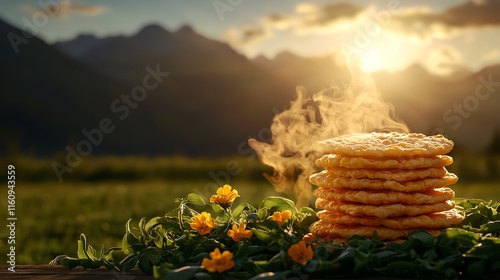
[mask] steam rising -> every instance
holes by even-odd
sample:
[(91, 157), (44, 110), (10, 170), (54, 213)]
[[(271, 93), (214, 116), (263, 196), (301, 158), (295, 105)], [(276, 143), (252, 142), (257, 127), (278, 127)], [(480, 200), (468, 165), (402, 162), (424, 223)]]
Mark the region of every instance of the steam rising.
[(374, 82), (371, 78), (358, 73), (352, 77), (351, 85), (342, 89), (333, 87), (310, 96), (303, 87), (297, 87), (297, 99), (290, 103), (290, 108), (276, 115), (271, 125), (272, 139), (270, 143), (260, 142), (255, 139), (249, 139), (249, 144), (256, 152), (262, 162), (274, 169), (273, 174), (263, 174), (272, 183), (276, 191), (290, 195), (295, 198), (297, 207), (309, 205), (312, 199), (312, 187), (308, 180), (309, 176), (316, 171), (315, 160), (322, 155), (317, 142), (345, 134), (369, 132), (387, 132), (391, 131), (408, 132), (407, 126), (395, 117), (393, 105), (384, 102), (381, 96), (375, 89)]

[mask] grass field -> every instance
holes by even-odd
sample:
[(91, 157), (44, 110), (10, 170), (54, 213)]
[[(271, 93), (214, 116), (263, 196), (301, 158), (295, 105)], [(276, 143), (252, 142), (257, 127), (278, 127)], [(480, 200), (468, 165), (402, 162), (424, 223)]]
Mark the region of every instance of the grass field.
[[(253, 157), (209, 158), (190, 159), (185, 157), (163, 158), (129, 157), (88, 157), (61, 183), (56, 180), (51, 165), (52, 160), (29, 157), (15, 157), (15, 160), (9, 159), (0, 160), (3, 167), (5, 163), (16, 165), (16, 246), (16, 264), (46, 264), (56, 256), (62, 254), (76, 256), (77, 242), (80, 233), (85, 233), (90, 244), (107, 248), (120, 245), (125, 223), (131, 218), (133, 226), (143, 217), (150, 218), (163, 215), (168, 211), (176, 207), (175, 198), (183, 197), (192, 192), (199, 193), (207, 197), (214, 193), (217, 186), (213, 181), (227, 180), (223, 173), (236, 163), (241, 172), (236, 176), (230, 176), (230, 184), (239, 191), (241, 196), (235, 203), (246, 202), (257, 206), (260, 201), (270, 195), (276, 195), (271, 185), (263, 179), (262, 173), (270, 170)], [(482, 156), (461, 158), (457, 155), (458, 160), (451, 166), (450, 171), (455, 172), (460, 178), (459, 183), (453, 187), (457, 197), (476, 198), (500, 201), (500, 156)], [(0, 231), (0, 260), (5, 260), (7, 251), (7, 229), (4, 225)], [(0, 201), (0, 216), (4, 222), (7, 212), (7, 195), (2, 195)], [(205, 189), (206, 183), (212, 183), (211, 188)]]
[[(131, 218), (134, 226), (142, 216), (150, 218), (157, 216), (161, 216), (178, 205), (174, 201), (176, 197), (183, 197), (192, 192), (200, 192), (206, 181), (97, 181), (95, 182), (75, 182), (65, 183), (51, 182), (18, 184), (16, 188), (17, 193), (16, 204), (16, 215), (18, 219), (16, 231), (16, 259), (18, 264), (46, 264), (57, 255), (64, 254), (76, 256), (77, 239), (80, 233), (85, 233), (90, 244), (96, 247), (105, 246), (105, 248), (119, 246), (124, 232), (124, 226), (127, 220)], [(276, 195), (270, 184), (266, 182), (254, 182), (246, 180), (235, 180), (230, 184), (238, 190), (241, 196), (235, 203), (246, 202), (256, 205), (264, 198), (270, 195)], [(458, 197), (479, 198), (500, 201), (500, 183), (482, 183), (480, 184), (458, 184), (453, 187), (456, 191)], [(0, 248), (7, 248), (6, 239), (6, 229), (1, 231)], [(6, 209), (6, 200), (1, 200), (0, 209)]]

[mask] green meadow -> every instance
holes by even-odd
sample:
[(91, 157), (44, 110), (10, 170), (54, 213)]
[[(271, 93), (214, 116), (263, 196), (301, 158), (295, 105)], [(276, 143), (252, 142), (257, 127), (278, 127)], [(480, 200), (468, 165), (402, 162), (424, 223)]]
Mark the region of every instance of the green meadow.
[[(16, 260), (17, 264), (46, 264), (56, 256), (62, 254), (76, 256), (77, 242), (80, 233), (84, 233), (89, 243), (98, 248), (102, 246), (106, 248), (120, 246), (126, 222), (132, 218), (131, 225), (136, 225), (142, 217), (150, 218), (163, 215), (177, 206), (175, 199), (183, 197), (192, 192), (198, 193), (206, 198), (214, 192), (217, 184), (227, 180), (241, 194), (235, 203), (246, 202), (256, 205), (264, 198), (271, 195), (277, 195), (270, 183), (263, 178), (262, 173), (271, 171), (252, 158), (233, 157), (213, 159), (207, 158), (190, 159), (185, 157), (161, 158), (129, 157), (105, 157), (85, 159), (80, 165), (61, 182), (57, 181), (51, 168), (49, 160), (20, 157), (10, 163), (16, 165)], [(461, 178), (454, 188), (457, 197), (476, 198), (500, 201), (500, 181), (497, 177), (500, 173), (487, 165), (489, 174), (479, 169), (481, 158), (475, 158), (475, 165), (465, 160), (456, 160), (457, 165), (449, 168)], [(7, 232), (4, 228), (0, 233), (0, 248), (7, 248)], [(0, 208), (6, 214), (7, 204), (6, 194), (0, 201)], [(496, 157), (485, 162), (500, 162)], [(463, 181), (459, 170), (465, 173)], [(464, 168), (463, 164), (472, 165)]]

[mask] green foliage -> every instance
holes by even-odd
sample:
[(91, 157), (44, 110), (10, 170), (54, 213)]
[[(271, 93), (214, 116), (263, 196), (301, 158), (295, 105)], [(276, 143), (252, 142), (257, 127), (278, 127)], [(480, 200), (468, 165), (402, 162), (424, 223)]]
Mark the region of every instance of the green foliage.
[[(312, 208), (297, 209), (291, 200), (275, 196), (264, 199), (257, 208), (247, 203), (223, 208), (213, 203), (208, 203), (198, 194), (190, 194), (185, 198), (176, 199), (178, 206), (164, 216), (151, 219), (141, 219), (136, 227), (132, 228), (129, 220), (126, 224), (121, 248), (102, 249), (98, 252), (88, 244), (85, 235), (79, 236), (77, 258), (60, 255), (49, 264), (72, 268), (77, 267), (92, 268), (105, 267), (122, 271), (126, 271), (136, 267), (158, 279), (216, 279), (220, 278), (265, 279), (280, 279), (285, 277), (309, 275), (313, 277), (338, 278), (365, 276), (408, 277), (419, 279), (454, 279), (460, 275), (473, 279), (485, 279), (488, 275), (500, 273), (500, 232), (497, 226), (500, 217), (498, 213), (500, 203), (481, 201), (457, 199), (457, 209), (466, 217), (460, 228), (448, 228), (435, 238), (425, 231), (413, 231), (405, 242), (385, 244), (378, 240), (375, 232), (372, 238), (353, 236), (344, 244), (315, 240), (310, 245), (314, 249), (312, 258), (304, 265), (295, 263), (287, 253), (290, 246), (299, 242), (307, 234), (309, 226), (318, 218)], [(234, 265), (231, 269), (221, 273), (207, 271), (201, 264), (215, 248), (231, 252)], [(189, 225), (193, 218), (202, 211), (211, 213), (216, 225), (209, 234), (201, 235)], [(244, 222), (253, 235), (237, 242), (230, 238), (227, 233), (231, 225)], [(275, 211), (291, 211), (292, 216), (281, 226), (271, 218)]]

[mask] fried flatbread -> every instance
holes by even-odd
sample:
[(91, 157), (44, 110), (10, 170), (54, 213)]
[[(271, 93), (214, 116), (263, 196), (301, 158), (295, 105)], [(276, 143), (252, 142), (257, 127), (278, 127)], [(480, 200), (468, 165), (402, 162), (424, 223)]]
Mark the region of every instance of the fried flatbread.
[(337, 188), (362, 189), (383, 190), (391, 190), (403, 192), (414, 192), (424, 190), (430, 188), (439, 188), (454, 184), (458, 181), (458, 177), (452, 173), (448, 173), (444, 176), (440, 178), (428, 178), (417, 180), (404, 181), (384, 180), (362, 179), (348, 178), (338, 177), (325, 170), (318, 173), (312, 174), (309, 179), (311, 183), (320, 187)]
[[(377, 234), (377, 238), (384, 240), (394, 240), (408, 237), (409, 232), (410, 233), (416, 230), (414, 229), (394, 229), (385, 227), (359, 226), (351, 226), (343, 224), (335, 224), (329, 223), (321, 220), (312, 224), (310, 228), (310, 232), (315, 235), (324, 238), (336, 239), (337, 238), (348, 238), (354, 235), (364, 236), (371, 237), (376, 230)], [(442, 230), (440, 229), (428, 229), (427, 232), (434, 236), (438, 236)]]
[(325, 210), (319, 211), (317, 214), (319, 219), (330, 224), (360, 225), (376, 227), (385, 227), (395, 229), (436, 229), (447, 228), (461, 223), (464, 217), (455, 210), (453, 209), (447, 211), (437, 212), (423, 215), (413, 216), (407, 216), (383, 219), (370, 216), (352, 216), (337, 212)]
[(439, 155), (432, 157), (397, 157), (393, 158), (385, 157), (357, 157), (343, 156), (336, 154), (326, 154), (315, 161), (317, 166), (329, 169), (341, 167), (351, 169), (394, 169), (409, 170), (436, 167), (444, 167), (453, 163), (453, 158), (445, 155)]
[(393, 132), (389, 133), (370, 133), (345, 135), (320, 142), (321, 147), (325, 153), (337, 154), (349, 156), (374, 157), (411, 157), (415, 156), (426, 157), (446, 154), (452, 150), (454, 143), (450, 140), (441, 135), (428, 136), (418, 133), (404, 133)]
[(403, 170), (393, 169), (389, 170), (369, 169), (354, 169), (340, 168), (328, 169), (328, 172), (332, 174), (337, 177), (353, 178), (360, 179), (366, 178), (369, 179), (392, 180), (393, 181), (405, 181), (428, 178), (437, 178), (442, 177), (448, 173), (444, 167), (439, 167), (437, 168), (432, 168), (409, 170)]
[(407, 216), (414, 216), (449, 210), (455, 208), (455, 203), (450, 200), (433, 204), (413, 205), (403, 204), (395, 203), (397, 204), (374, 205), (367, 205), (351, 203), (344, 203), (336, 201), (331, 201), (320, 198), (317, 198), (315, 205), (317, 209), (330, 210), (336, 212), (344, 213), (348, 215), (357, 216), (364, 216), (362, 215), (372, 216), (380, 218)]
[(381, 190), (361, 190), (339, 189), (332, 189), (324, 187), (316, 189), (313, 193), (314, 196), (327, 200), (334, 200), (342, 202), (349, 202), (375, 205), (386, 204), (392, 204), (396, 203), (417, 205), (426, 204), (433, 204), (449, 200), (454, 198), (455, 194), (453, 190), (449, 188), (431, 188), (418, 192), (401, 192)]

